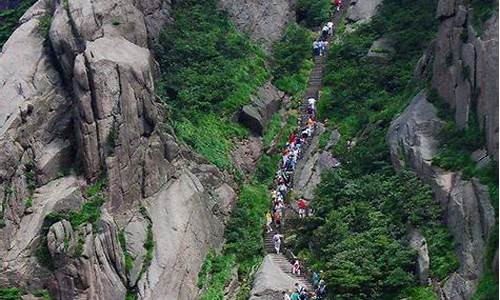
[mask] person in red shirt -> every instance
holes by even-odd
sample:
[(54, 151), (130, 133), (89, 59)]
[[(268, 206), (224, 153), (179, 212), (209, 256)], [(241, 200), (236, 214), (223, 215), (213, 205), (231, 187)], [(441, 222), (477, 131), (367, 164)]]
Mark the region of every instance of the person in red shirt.
[(296, 142), (297, 138), (297, 136), (295, 132), (291, 133), (289, 136), (289, 140), (288, 140), (290, 144), (294, 144)]
[(340, 11), (341, 3), (342, 5), (342, 0), (335, 0), (335, 3), (337, 11)]
[(304, 218), (306, 215), (307, 203), (308, 202), (303, 199), (302, 198), (297, 201), (297, 205), (299, 209), (299, 216), (300, 218)]

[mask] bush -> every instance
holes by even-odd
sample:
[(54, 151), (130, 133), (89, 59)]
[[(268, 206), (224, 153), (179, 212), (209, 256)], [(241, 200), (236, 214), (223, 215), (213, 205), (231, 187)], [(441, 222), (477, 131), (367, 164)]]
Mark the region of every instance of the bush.
[(332, 7), (329, 0), (298, 0), (296, 6), (297, 21), (311, 28), (319, 26), (323, 24), (328, 21), (332, 11)]
[[(346, 34), (340, 43), (332, 45), (325, 72), (323, 93), (318, 105), (319, 116), (337, 127), (342, 137), (332, 152), (343, 164), (343, 169), (324, 175), (312, 203), (316, 215), (299, 226), (298, 238), (293, 243), (294, 251), (300, 254), (313, 269), (323, 269), (329, 290), (336, 299), (393, 299), (400, 295), (417, 295), (422, 299), (432, 299), (433, 295), (424, 290), (416, 289), (417, 281), (415, 277), (416, 255), (408, 246), (408, 228), (420, 228), (429, 243), (431, 273), (438, 278), (444, 278), (458, 267), (458, 260), (453, 251), (454, 245), (441, 220), (441, 208), (433, 201), (430, 188), (419, 180), (413, 173), (403, 172), (396, 174), (393, 169), (385, 139), (392, 119), (406, 107), (414, 94), (416, 87), (412, 85), (413, 71), (418, 58), (434, 35), (437, 24), (434, 15), (437, 1), (385, 0), (379, 9), (379, 14), (373, 18), (371, 23), (359, 26), (354, 33)], [(389, 64), (383, 65), (368, 61), (364, 58), (373, 42), (381, 36), (387, 36), (395, 42), (396, 52)], [(356, 142), (354, 147), (348, 146), (348, 142)]]
[(1, 289), (0, 290), (0, 299), (5, 300), (20, 300), (23, 294), (22, 290), (21, 290), (17, 288), (3, 288)]
[(319, 185), (312, 205), (315, 212), (315, 217), (306, 221), (301, 228), (294, 246), (296, 252), (301, 252), (307, 263), (317, 269), (325, 269), (325, 280), (338, 299), (377, 299), (399, 294), (401, 290), (414, 286), (415, 282), (414, 272), (416, 255), (407, 246), (407, 227), (420, 227), (428, 241), (431, 258), (431, 271), (437, 278), (444, 278), (458, 267), (458, 260), (454, 254), (452, 240), (440, 220), (441, 210), (438, 204), (433, 201), (430, 188), (419, 181), (414, 174), (405, 171), (400, 174), (376, 173), (361, 176), (350, 173), (347, 169), (326, 174)]
[(198, 286), (203, 286), (207, 288), (200, 299), (223, 299), (225, 286), (230, 277), (232, 269), (238, 264), (238, 274), (241, 282), (249, 282), (251, 270), (260, 263), (264, 252), (264, 241), (262, 236), (262, 232), (265, 221), (265, 214), (268, 208), (269, 202), (268, 192), (266, 186), (259, 184), (243, 185), (239, 195), (239, 199), (230, 221), (226, 228), (226, 244), (223, 253), (217, 256), (209, 253), (202, 268), (202, 272), (198, 275)]
[(288, 26), (282, 39), (275, 43), (273, 47), (273, 68), (274, 84), (280, 89), (292, 95), (296, 98), (301, 98), (307, 87), (309, 74), (315, 64), (312, 61), (312, 47), (313, 37), (310, 31), (294, 23)]
[(27, 9), (31, 7), (37, 0), (22, 0), (17, 7), (6, 9), (0, 12), (0, 48), (2, 48), (4, 44), (8, 39), (17, 27), (18, 25), (18, 20), (20, 19)]
[(172, 108), (172, 119), (177, 136), (186, 142), (218, 167), (229, 169), (232, 165), (229, 154), (233, 144), (232, 139), (240, 137), (246, 133), (239, 125), (232, 121), (232, 117), (237, 110), (250, 101), (250, 97), (269, 77), (263, 52), (246, 37), (238, 32), (226, 14), (218, 10), (215, 0), (209, 0), (202, 3), (191, 0), (178, 3), (174, 6), (173, 13), (174, 22), (161, 33), (155, 52), (161, 71), (161, 77), (157, 85), (159, 96)]

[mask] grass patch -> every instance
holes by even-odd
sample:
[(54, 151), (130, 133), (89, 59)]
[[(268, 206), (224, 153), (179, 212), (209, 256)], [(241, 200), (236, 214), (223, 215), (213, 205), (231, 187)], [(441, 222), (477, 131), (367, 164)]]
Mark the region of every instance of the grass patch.
[(198, 285), (207, 288), (200, 299), (223, 299), (224, 293), (224, 289), (230, 278), (231, 270), (238, 265), (238, 276), (241, 283), (244, 287), (238, 297), (243, 297), (248, 291), (248, 286), (251, 282), (250, 277), (253, 269), (260, 264), (264, 253), (264, 241), (262, 235), (262, 230), (265, 223), (265, 213), (268, 209), (269, 201), (267, 186), (260, 184), (248, 184), (243, 186), (239, 195), (239, 199), (226, 230), (225, 234), (227, 241), (223, 251), (220, 255), (214, 255), (212, 251), (208, 255), (198, 277)]
[(49, 38), (49, 34), (50, 28), (52, 21), (53, 17), (50, 12), (47, 12), (41, 17), (39, 21), (39, 25), (38, 30), (41, 37), (45, 40), (46, 40)]
[(297, 21), (302, 24), (308, 27), (312, 28), (317, 27), (323, 24), (329, 20), (332, 10), (331, 0), (298, 0), (296, 5), (296, 9)]
[(405, 298), (411, 300), (438, 300), (438, 298), (432, 288), (433, 287), (415, 287), (413, 288), (409, 288), (403, 291), (400, 296), (401, 299)]
[(118, 239), (122, 250), (124, 255), (125, 263), (125, 269), (127, 274), (132, 270), (133, 266), (133, 262), (134, 262), (132, 257), (128, 251), (127, 248), (126, 239), (124, 230), (121, 230), (118, 235)]
[[(105, 197), (107, 182), (106, 178), (102, 177), (94, 184), (88, 187), (84, 194), (87, 201), (77, 210), (71, 210), (67, 212), (52, 212), (47, 215), (44, 220), (41, 231), (42, 232), (38, 247), (35, 253), (35, 255), (40, 264), (46, 267), (50, 270), (54, 270), (55, 266), (49, 251), (46, 237), (49, 230), (52, 225), (62, 220), (66, 220), (70, 222), (74, 231), (77, 232), (84, 225), (90, 223), (94, 231), (97, 232), (100, 227), (99, 223), (101, 210), (100, 209), (106, 198)], [(84, 237), (79, 234), (78, 236), (77, 245), (73, 254), (74, 257), (82, 256), (84, 244)]]
[(161, 71), (161, 76), (157, 86), (158, 95), (172, 108), (172, 115), (169, 119), (174, 121), (176, 135), (220, 168), (229, 169), (233, 166), (229, 156), (235, 138), (240, 138), (246, 134), (245, 130), (234, 122), (232, 116), (244, 105), (249, 103), (250, 97), (270, 76), (265, 63), (266, 58), (263, 52), (245, 36), (238, 32), (225, 12), (219, 11), (215, 0), (209, 0), (202, 3), (191, 0), (178, 3), (174, 6), (173, 15), (174, 22), (162, 32), (155, 50)]
[(312, 32), (292, 22), (287, 28), (283, 37), (273, 45), (273, 73), (275, 86), (293, 96), (294, 99), (300, 100), (303, 96), (307, 88), (307, 84), (310, 73), (314, 66), (312, 59), (311, 45), (314, 39)]
[(0, 299), (5, 300), (20, 300), (23, 294), (24, 294), (22, 290), (17, 288), (3, 288), (1, 289), (0, 290)]
[(274, 139), (279, 133), (281, 129), (281, 116), (279, 113), (275, 113), (264, 132), (263, 139), (263, 144), (265, 148), (270, 147)]

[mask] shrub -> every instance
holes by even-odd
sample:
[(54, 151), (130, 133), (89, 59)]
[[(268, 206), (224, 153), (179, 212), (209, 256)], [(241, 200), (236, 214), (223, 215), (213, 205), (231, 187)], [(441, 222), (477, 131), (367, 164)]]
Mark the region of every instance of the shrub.
[(297, 21), (309, 27), (315, 27), (319, 26), (328, 21), (331, 14), (332, 7), (329, 0), (298, 0), (296, 6)]
[(229, 169), (233, 166), (229, 154), (233, 144), (233, 138), (241, 138), (246, 132), (231, 119), (234, 114), (242, 105), (249, 103), (251, 94), (270, 77), (265, 64), (265, 57), (262, 51), (247, 38), (238, 32), (226, 14), (218, 10), (215, 0), (200, 2), (190, 0), (175, 4), (173, 12), (174, 22), (161, 33), (155, 52), (161, 71), (161, 77), (157, 85), (157, 90), (160, 96), (172, 109), (172, 119), (177, 136), (203, 155), (211, 162), (222, 168)]
[(0, 290), (0, 299), (7, 300), (20, 300), (23, 294), (24, 294), (21, 289), (15, 288), (3, 288), (1, 289)]
[(312, 47), (313, 37), (310, 31), (292, 22), (287, 28), (283, 37), (273, 45), (273, 68), (274, 84), (280, 89), (292, 95), (296, 98), (301, 98), (307, 87), (307, 83), (310, 72), (314, 65), (312, 61)]
[(18, 26), (18, 20), (20, 19), (27, 9), (31, 7), (37, 0), (20, 0), (18, 6), (14, 8), (6, 9), (0, 12), (0, 48), (2, 48), (4, 44), (8, 39), (13, 32)]
[(231, 271), (238, 263), (238, 274), (241, 282), (249, 282), (249, 276), (253, 268), (260, 263), (263, 255), (264, 247), (264, 241), (262, 236), (262, 232), (265, 221), (265, 214), (268, 208), (269, 202), (268, 192), (266, 186), (261, 184), (247, 185), (243, 186), (240, 192), (237, 206), (234, 211), (225, 232), (226, 240), (226, 244), (223, 253), (219, 255), (208, 254), (198, 278), (198, 285), (207, 288), (200, 299), (223, 299), (225, 286), (230, 278)]

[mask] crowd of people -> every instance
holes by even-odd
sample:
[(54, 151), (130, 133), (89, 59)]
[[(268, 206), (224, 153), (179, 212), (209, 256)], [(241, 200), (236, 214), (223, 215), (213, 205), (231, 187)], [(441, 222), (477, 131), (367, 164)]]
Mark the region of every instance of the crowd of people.
[[(293, 132), (289, 135), (285, 148), (282, 152), (282, 158), (280, 167), (276, 174), (276, 188), (271, 192), (272, 202), (272, 210), (266, 214), (266, 229), (267, 233), (274, 232), (272, 239), (276, 253), (281, 255), (282, 251), (281, 247), (284, 237), (282, 231), (283, 222), (285, 217), (285, 210), (286, 206), (285, 201), (289, 195), (291, 189), (294, 171), (306, 145), (314, 133), (317, 127), (316, 116), (316, 98), (308, 98), (304, 116), (300, 121), (300, 129)], [(297, 282), (295, 291), (283, 291), (284, 299), (300, 300), (309, 299), (322, 299), (326, 293), (326, 286), (323, 280), (320, 279), (318, 274), (313, 273), (317, 275), (312, 279), (314, 290), (309, 291)], [(312, 213), (309, 208), (309, 202), (305, 199), (300, 197), (296, 202), (296, 206), (300, 218), (304, 218)], [(292, 274), (299, 276), (301, 275), (301, 265), (299, 260), (295, 259), (291, 267)]]
[[(299, 121), (299, 129), (292, 132), (289, 136), (285, 147), (281, 154), (281, 162), (275, 178), (276, 188), (271, 192), (272, 202), (272, 207), (270, 211), (266, 213), (266, 230), (268, 234), (272, 234), (272, 240), (274, 249), (278, 255), (282, 253), (282, 243), (284, 239), (282, 232), (282, 228), (284, 224), (286, 207), (285, 200), (294, 201), (290, 196), (290, 192), (293, 182), (293, 175), (295, 171), (299, 160), (307, 144), (310, 140), (317, 128), (316, 113), (317, 97), (309, 97), (303, 114)], [(312, 284), (312, 290), (309, 290), (304, 286), (296, 282), (294, 290), (283, 291), (283, 300), (320, 300), (326, 298), (326, 286), (325, 282), (322, 278), (322, 270), (318, 273), (313, 271), (311, 280)], [(320, 37), (313, 45), (314, 54), (322, 56), (326, 54), (329, 38), (333, 33), (334, 24), (330, 21), (323, 26)], [(297, 209), (299, 218), (305, 218), (313, 214), (306, 199), (300, 197), (295, 200), (295, 206), (290, 206), (294, 209)], [(295, 258), (291, 266), (291, 271), (293, 275), (301, 276), (301, 262)], [(333, 0), (338, 12), (342, 3), (341, 0)]]

